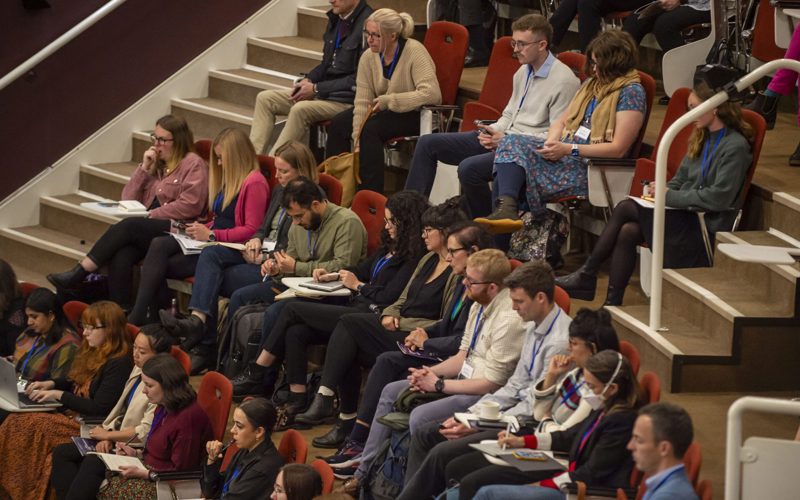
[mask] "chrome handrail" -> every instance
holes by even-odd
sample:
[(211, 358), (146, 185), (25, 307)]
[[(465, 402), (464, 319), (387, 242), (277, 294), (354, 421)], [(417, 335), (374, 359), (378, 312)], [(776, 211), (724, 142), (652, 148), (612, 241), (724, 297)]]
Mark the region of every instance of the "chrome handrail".
[[(656, 189), (653, 228), (653, 239), (651, 273), (652, 278), (649, 323), (650, 331), (660, 331), (661, 325), (662, 285), (664, 241), (664, 226), (666, 199), (666, 179), (668, 155), (672, 143), (679, 132), (702, 115), (709, 112), (731, 98), (724, 89), (677, 119), (667, 130), (662, 137), (657, 153), (655, 179)], [(785, 68), (800, 73), (800, 61), (788, 59), (778, 59), (767, 63), (749, 73), (733, 83), (737, 91), (742, 91), (761, 78), (779, 69)]]
[(28, 72), (45, 59), (78, 36), (125, 2), (127, 0), (111, 0), (75, 26), (63, 34), (31, 57), (5, 75), (0, 81), (0, 90), (6, 87), (19, 78)]

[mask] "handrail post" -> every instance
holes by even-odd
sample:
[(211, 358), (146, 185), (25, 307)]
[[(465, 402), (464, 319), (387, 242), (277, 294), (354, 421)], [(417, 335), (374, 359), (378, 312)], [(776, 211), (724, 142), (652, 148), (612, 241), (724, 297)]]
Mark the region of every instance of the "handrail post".
[[(666, 179), (668, 155), (672, 142), (680, 131), (699, 117), (729, 100), (730, 96), (725, 91), (721, 91), (677, 119), (667, 130), (662, 137), (656, 157), (656, 163), (655, 182), (656, 186), (653, 231), (653, 239), (651, 271), (651, 292), (649, 326), (651, 331), (661, 330), (662, 279), (664, 243), (664, 227), (666, 200)], [(785, 59), (779, 59), (764, 64), (738, 80), (734, 84), (737, 91), (742, 91), (764, 76), (782, 68), (790, 69), (800, 74), (800, 61)]]

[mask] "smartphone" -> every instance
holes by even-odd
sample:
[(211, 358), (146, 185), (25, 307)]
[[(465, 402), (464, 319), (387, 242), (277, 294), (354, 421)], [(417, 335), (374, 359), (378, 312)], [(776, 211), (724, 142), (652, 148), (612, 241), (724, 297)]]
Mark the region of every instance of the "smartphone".
[(474, 120), (474, 123), (479, 131), (482, 133), (486, 134), (491, 135), (491, 132), (486, 128), (495, 123), (495, 121), (491, 120)]
[(541, 461), (546, 461), (548, 458), (547, 454), (540, 451), (528, 450), (517, 450), (512, 453), (513, 457), (520, 460)]

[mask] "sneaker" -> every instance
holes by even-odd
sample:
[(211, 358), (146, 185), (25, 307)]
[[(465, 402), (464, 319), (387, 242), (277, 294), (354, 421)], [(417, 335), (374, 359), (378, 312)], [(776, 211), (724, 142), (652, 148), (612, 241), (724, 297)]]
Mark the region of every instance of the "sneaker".
[(334, 475), (337, 479), (344, 480), (354, 477), (355, 473), (358, 469), (359, 463), (355, 463), (355, 464), (349, 467), (342, 468), (338, 468), (334, 469)]
[(347, 468), (360, 462), (364, 447), (363, 444), (348, 440), (337, 453), (323, 459), (327, 463), (334, 469)]

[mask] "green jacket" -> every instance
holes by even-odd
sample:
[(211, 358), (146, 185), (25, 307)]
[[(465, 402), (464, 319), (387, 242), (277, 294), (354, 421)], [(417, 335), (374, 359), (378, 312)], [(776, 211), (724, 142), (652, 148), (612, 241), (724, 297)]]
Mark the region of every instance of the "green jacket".
[(330, 272), (334, 272), (349, 266), (355, 266), (358, 262), (366, 257), (367, 241), (367, 234), (365, 228), (356, 214), (350, 210), (328, 202), (328, 206), (323, 214), (320, 228), (316, 231), (309, 231), (296, 224), (292, 224), (288, 234), (288, 242), (287, 253), (296, 259), (295, 271), (284, 276), (310, 277), (314, 268), (323, 268)]

